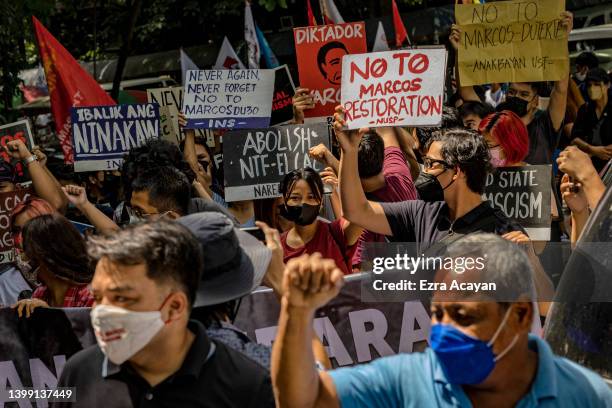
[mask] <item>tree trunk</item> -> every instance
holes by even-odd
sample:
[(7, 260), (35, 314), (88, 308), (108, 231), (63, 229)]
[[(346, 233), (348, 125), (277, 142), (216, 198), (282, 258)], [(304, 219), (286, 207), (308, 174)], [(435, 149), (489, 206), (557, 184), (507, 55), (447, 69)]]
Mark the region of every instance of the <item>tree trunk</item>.
[(123, 73), (127, 59), (131, 52), (134, 30), (142, 5), (142, 0), (133, 0), (130, 9), (129, 21), (124, 34), (123, 43), (119, 54), (111, 93), (111, 97), (116, 101), (118, 100), (120, 85), (123, 75)]

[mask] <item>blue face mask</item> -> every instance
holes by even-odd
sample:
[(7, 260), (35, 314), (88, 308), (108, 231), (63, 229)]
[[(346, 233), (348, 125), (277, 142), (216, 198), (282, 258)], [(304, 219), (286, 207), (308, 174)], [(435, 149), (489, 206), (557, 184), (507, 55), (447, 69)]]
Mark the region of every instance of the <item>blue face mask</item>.
[(486, 342), (467, 335), (450, 325), (436, 324), (432, 326), (430, 336), (430, 345), (443, 367), (448, 381), (453, 384), (464, 385), (478, 384), (484, 381), (494, 369), (495, 365), (514, 345), (518, 339), (517, 334), (508, 347), (498, 355), (494, 355), (492, 347), (501, 330), (505, 324), (510, 312), (509, 308), (497, 330), (490, 341)]

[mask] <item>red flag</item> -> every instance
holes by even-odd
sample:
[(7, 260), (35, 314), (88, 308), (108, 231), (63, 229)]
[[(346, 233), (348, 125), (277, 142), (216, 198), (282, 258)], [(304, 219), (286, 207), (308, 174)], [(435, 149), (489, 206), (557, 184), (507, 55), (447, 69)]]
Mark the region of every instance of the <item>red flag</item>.
[(392, 0), (393, 18), (393, 22), (395, 31), (396, 45), (397, 47), (401, 47), (404, 41), (407, 40), (410, 45), (410, 40), (409, 40), (407, 32), (402, 20), (395, 0)]
[(308, 26), (317, 26), (317, 23), (313, 13), (311, 5), (310, 0), (306, 0), (307, 6), (307, 10)]
[(65, 163), (73, 163), (73, 153), (71, 137), (71, 131), (70, 108), (74, 106), (116, 105), (114, 101), (101, 87), (79, 64), (72, 56), (34, 16), (32, 18), (36, 36), (38, 42), (40, 55), (45, 72), (49, 91), (52, 111), (58, 136), (64, 155)]

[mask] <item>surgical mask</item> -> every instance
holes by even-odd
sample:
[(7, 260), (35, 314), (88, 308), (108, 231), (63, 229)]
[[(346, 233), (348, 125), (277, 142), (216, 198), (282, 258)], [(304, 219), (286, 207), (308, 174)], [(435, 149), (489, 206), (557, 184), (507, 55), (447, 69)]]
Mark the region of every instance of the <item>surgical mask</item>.
[(586, 78), (587, 73), (585, 71), (584, 73), (580, 72), (576, 72), (575, 74), (575, 78), (579, 81), (583, 83)]
[(160, 310), (142, 312), (133, 311), (110, 305), (98, 305), (91, 310), (91, 321), (99, 347), (111, 362), (118, 365), (122, 364), (144, 348), (163, 327), (165, 323), (162, 319)]
[(286, 204), (280, 207), (280, 212), (283, 217), (289, 221), (291, 221), (298, 225), (303, 226), (310, 225), (315, 221), (319, 214), (320, 208), (320, 204), (316, 205), (312, 205), (304, 203), (304, 204), (296, 206), (291, 206)]
[(429, 173), (422, 171), (417, 178), (414, 183), (414, 185), (418, 193), (421, 200), (428, 202), (444, 201), (444, 190), (450, 186), (454, 181), (453, 179), (444, 189), (441, 185), (437, 177)]
[(525, 116), (527, 113), (527, 107), (529, 102), (525, 100), (515, 96), (508, 96), (504, 102), (497, 106), (496, 111), (500, 112), (504, 110), (509, 110), (521, 117)]
[(506, 159), (501, 157), (502, 150), (500, 146), (496, 146), (494, 147), (489, 149), (489, 150), (491, 157), (491, 164), (495, 167), (504, 167), (506, 164)]
[(513, 340), (502, 352), (495, 356), (493, 352), (493, 345), (509, 316), (511, 308), (509, 308), (493, 337), (487, 342), (465, 334), (451, 325), (439, 324), (432, 325), (430, 336), (430, 345), (444, 369), (448, 381), (453, 384), (464, 385), (472, 385), (481, 383), (489, 376), (495, 367), (496, 362), (509, 352), (518, 339), (518, 333)]
[(602, 98), (603, 97), (603, 93), (601, 88), (602, 87), (593, 85), (588, 88), (588, 95), (591, 100), (596, 101)]

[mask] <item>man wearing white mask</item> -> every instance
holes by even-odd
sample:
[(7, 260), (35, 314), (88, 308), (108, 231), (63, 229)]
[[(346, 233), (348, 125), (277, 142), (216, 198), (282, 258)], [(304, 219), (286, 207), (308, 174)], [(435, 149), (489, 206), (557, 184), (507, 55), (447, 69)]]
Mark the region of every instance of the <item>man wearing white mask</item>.
[(597, 374), (573, 362), (555, 355), (545, 341), (529, 333), (534, 311), (530, 299), (533, 292), (531, 267), (528, 258), (516, 245), (491, 234), (473, 234), (456, 241), (447, 248), (446, 255), (454, 259), (472, 257), (472, 261), (485, 258), (484, 268), (442, 269), (436, 277), (436, 282), (449, 284), (451, 280), (496, 283), (496, 291), (479, 296), (469, 289), (462, 292), (439, 289), (433, 295), (429, 348), (424, 352), (383, 357), (366, 364), (329, 371), (316, 371), (308, 340), (312, 332), (315, 311), (338, 294), (343, 282), (343, 275), (331, 259), (323, 259), (317, 254), (293, 259), (287, 264), (277, 337), (273, 345), (272, 374), (278, 407), (325, 408), (459, 407), (612, 407), (612, 392)]
[(238, 352), (208, 338), (202, 325), (189, 319), (202, 268), (202, 255), (199, 243), (185, 227), (170, 221), (160, 220), (156, 222), (131, 226), (108, 237), (97, 237), (90, 239), (89, 254), (98, 261), (92, 285), (95, 302), (91, 318), (98, 344), (75, 354), (65, 365), (58, 386), (76, 388), (76, 402), (65, 407), (196, 407), (247, 407), (274, 406), (269, 376), (263, 368)]

